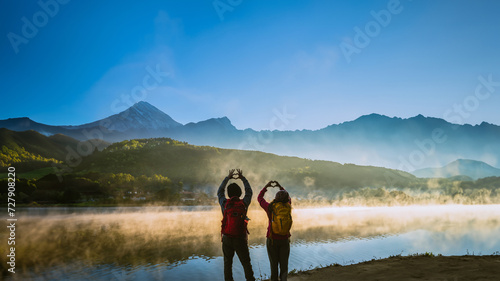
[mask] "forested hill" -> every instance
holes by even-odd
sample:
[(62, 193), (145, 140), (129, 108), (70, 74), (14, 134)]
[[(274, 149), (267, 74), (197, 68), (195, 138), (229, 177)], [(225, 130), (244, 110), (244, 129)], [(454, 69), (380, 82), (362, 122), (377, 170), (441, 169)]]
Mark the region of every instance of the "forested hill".
[[(14, 166), (20, 171), (24, 172), (43, 167), (49, 167), (54, 163), (61, 163), (65, 161), (70, 150), (77, 151), (79, 146), (84, 146), (85, 143), (64, 135), (58, 134), (48, 137), (32, 130), (21, 132), (12, 131), (4, 128), (0, 128), (0, 167)], [(110, 144), (100, 140), (88, 140), (97, 145), (97, 149), (102, 149)]]
[(166, 138), (142, 139), (119, 142), (111, 145), (102, 151), (87, 157), (75, 170), (81, 172), (118, 173), (124, 173), (136, 176), (144, 175), (148, 176), (159, 175), (168, 177), (174, 182), (182, 182), (185, 187), (205, 187), (211, 189), (217, 188), (222, 179), (226, 176), (229, 169), (236, 168), (243, 169), (245, 175), (254, 185), (261, 186), (270, 180), (277, 180), (287, 187), (302, 193), (321, 190), (326, 191), (330, 190), (349, 189), (363, 187), (388, 187), (392, 186), (405, 187), (418, 180), (413, 175), (403, 172), (377, 167), (361, 166), (324, 161), (316, 161), (294, 157), (286, 157), (262, 152), (222, 149), (205, 146), (196, 146)]
[[(0, 131), (3, 152), (2, 157), (10, 157), (4, 164), (14, 163), (16, 169), (18, 200), (23, 203), (55, 203), (96, 202), (118, 204), (141, 201), (163, 204), (214, 204), (216, 190), (230, 169), (237, 168), (242, 169), (249, 180), (255, 193), (270, 180), (277, 180), (291, 192), (295, 198), (326, 202), (336, 202), (341, 205), (443, 203), (464, 203), (468, 204), (500, 202), (500, 177), (485, 178), (473, 181), (469, 178), (435, 179), (422, 179), (405, 172), (383, 168), (314, 160), (282, 156), (262, 152), (225, 149), (206, 146), (196, 146), (166, 138), (128, 140), (113, 144), (101, 150), (95, 149), (92, 154), (82, 157), (77, 163), (67, 163), (66, 149), (79, 144), (72, 139), (61, 135), (46, 137), (35, 132), (15, 133), (7, 131)], [(6, 198), (6, 194), (0, 191), (0, 201)], [(0, 183), (7, 185), (7, 179), (0, 179)], [(197, 201), (185, 201), (195, 197)], [(68, 169), (60, 168), (68, 164)], [(57, 162), (56, 169), (51, 166)], [(42, 165), (42, 169), (33, 164)], [(36, 169), (28, 173), (21, 172)], [(313, 202), (308, 200), (300, 202)]]

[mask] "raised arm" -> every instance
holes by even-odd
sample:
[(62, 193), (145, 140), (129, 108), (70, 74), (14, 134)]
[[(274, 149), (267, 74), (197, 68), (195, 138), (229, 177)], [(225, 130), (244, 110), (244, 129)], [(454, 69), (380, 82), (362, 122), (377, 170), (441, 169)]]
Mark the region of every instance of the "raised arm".
[(250, 185), (248, 181), (244, 176), (240, 176), (240, 178), (242, 181), (244, 185), (245, 191), (245, 195), (243, 199), (243, 202), (248, 206), (250, 205), (253, 193), (253, 192)]
[(269, 204), (264, 198), (265, 193), (267, 192), (267, 188), (271, 186), (272, 181), (271, 181), (267, 183), (260, 192), (257, 199), (261, 207), (267, 212)]
[(230, 170), (229, 173), (229, 175), (224, 178), (217, 192), (218, 200), (219, 203), (223, 211), (226, 200), (227, 200), (225, 196), (225, 188), (227, 184), (227, 183), (234, 172), (234, 170)]
[(253, 193), (253, 192), (249, 183), (247, 179), (244, 177), (243, 172), (240, 168), (236, 170), (237, 174), (237, 178), (241, 179), (243, 183), (245, 191), (245, 195), (243, 199), (242, 200), (246, 205), (248, 207), (250, 205)]

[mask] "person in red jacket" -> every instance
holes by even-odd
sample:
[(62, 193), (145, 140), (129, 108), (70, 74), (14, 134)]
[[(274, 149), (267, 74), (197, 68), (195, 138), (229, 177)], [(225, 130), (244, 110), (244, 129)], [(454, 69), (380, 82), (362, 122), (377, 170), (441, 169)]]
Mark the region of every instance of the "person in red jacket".
[[(245, 277), (247, 281), (255, 281), (254, 275), (251, 262), (248, 245), (247, 229), (246, 224), (249, 220), (246, 216), (246, 211), (251, 202), (253, 192), (248, 181), (243, 175), (242, 170), (236, 170), (232, 169), (222, 182), (217, 192), (219, 202), (223, 216), (223, 223), (221, 232), (222, 236), (222, 247), (224, 259), (224, 281), (234, 281), (232, 271), (233, 258), (236, 253), (244, 269)], [(241, 221), (242, 225), (238, 224), (230, 225), (225, 225), (225, 220), (231, 215), (239, 211), (235, 207), (236, 205), (243, 208), (241, 215), (245, 221)], [(245, 189), (245, 196), (241, 200), (242, 190), (238, 184), (232, 183), (227, 186), (228, 200), (225, 196), (226, 185), (230, 179), (241, 179)], [(231, 214), (227, 214), (226, 208), (231, 208)], [(236, 230), (239, 233), (231, 233)], [(234, 229), (235, 227), (242, 229)]]
[[(266, 212), (269, 220), (266, 237), (267, 237), (266, 245), (271, 268), (271, 281), (278, 281), (278, 276), (280, 281), (286, 281), (288, 272), (288, 262), (290, 251), (290, 242), (289, 237), (291, 236), (289, 231), (284, 235), (273, 233), (272, 226), (272, 215), (271, 205), (277, 202), (281, 202), (291, 204), (291, 200), (287, 191), (276, 181), (269, 181), (260, 192), (257, 199), (260, 205)], [(264, 197), (268, 187), (273, 187), (273, 186), (277, 187), (281, 190), (277, 192), (274, 200), (270, 203), (265, 200)], [(278, 270), (278, 265), (279, 267), (279, 273)]]

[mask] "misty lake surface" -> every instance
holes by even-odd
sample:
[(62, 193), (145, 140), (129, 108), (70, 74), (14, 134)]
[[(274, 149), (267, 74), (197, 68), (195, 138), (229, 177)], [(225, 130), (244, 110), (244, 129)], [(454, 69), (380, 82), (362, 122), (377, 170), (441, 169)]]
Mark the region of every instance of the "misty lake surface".
[[(220, 222), (222, 215), (220, 208), (202, 207), (56, 208), (26, 208), (18, 210), (17, 249), (16, 274), (3, 275), (10, 280), (223, 280), (223, 262), (220, 238)], [(337, 263), (344, 265), (401, 254), (405, 255), (429, 252), (446, 255), (463, 255), (468, 254), (485, 255), (498, 254), (500, 250), (500, 205), (444, 205), (438, 206), (377, 207), (348, 207), (298, 208), (293, 210), (294, 224), (292, 230), (289, 270), (305, 270)], [(269, 263), (265, 246), (265, 237), (267, 221), (264, 211), (255, 206), (250, 210), (249, 245), (255, 278), (268, 278), (270, 274)], [(244, 280), (243, 270), (236, 256), (233, 267), (235, 280)], [(0, 238), (4, 241), (7, 233), (3, 231)]]

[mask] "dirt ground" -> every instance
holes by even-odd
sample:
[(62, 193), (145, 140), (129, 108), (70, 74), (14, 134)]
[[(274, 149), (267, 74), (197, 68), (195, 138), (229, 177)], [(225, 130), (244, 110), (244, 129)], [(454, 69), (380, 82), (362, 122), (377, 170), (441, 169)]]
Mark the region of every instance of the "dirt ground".
[(370, 261), (352, 265), (344, 266), (334, 266), (303, 272), (289, 276), (288, 281), (313, 281), (332, 280), (355, 281), (383, 280), (386, 281), (393, 280), (397, 281), (422, 280), (451, 281), (500, 280), (500, 255), (493, 256), (438, 256), (434, 257), (426, 256), (393, 257), (385, 259)]

